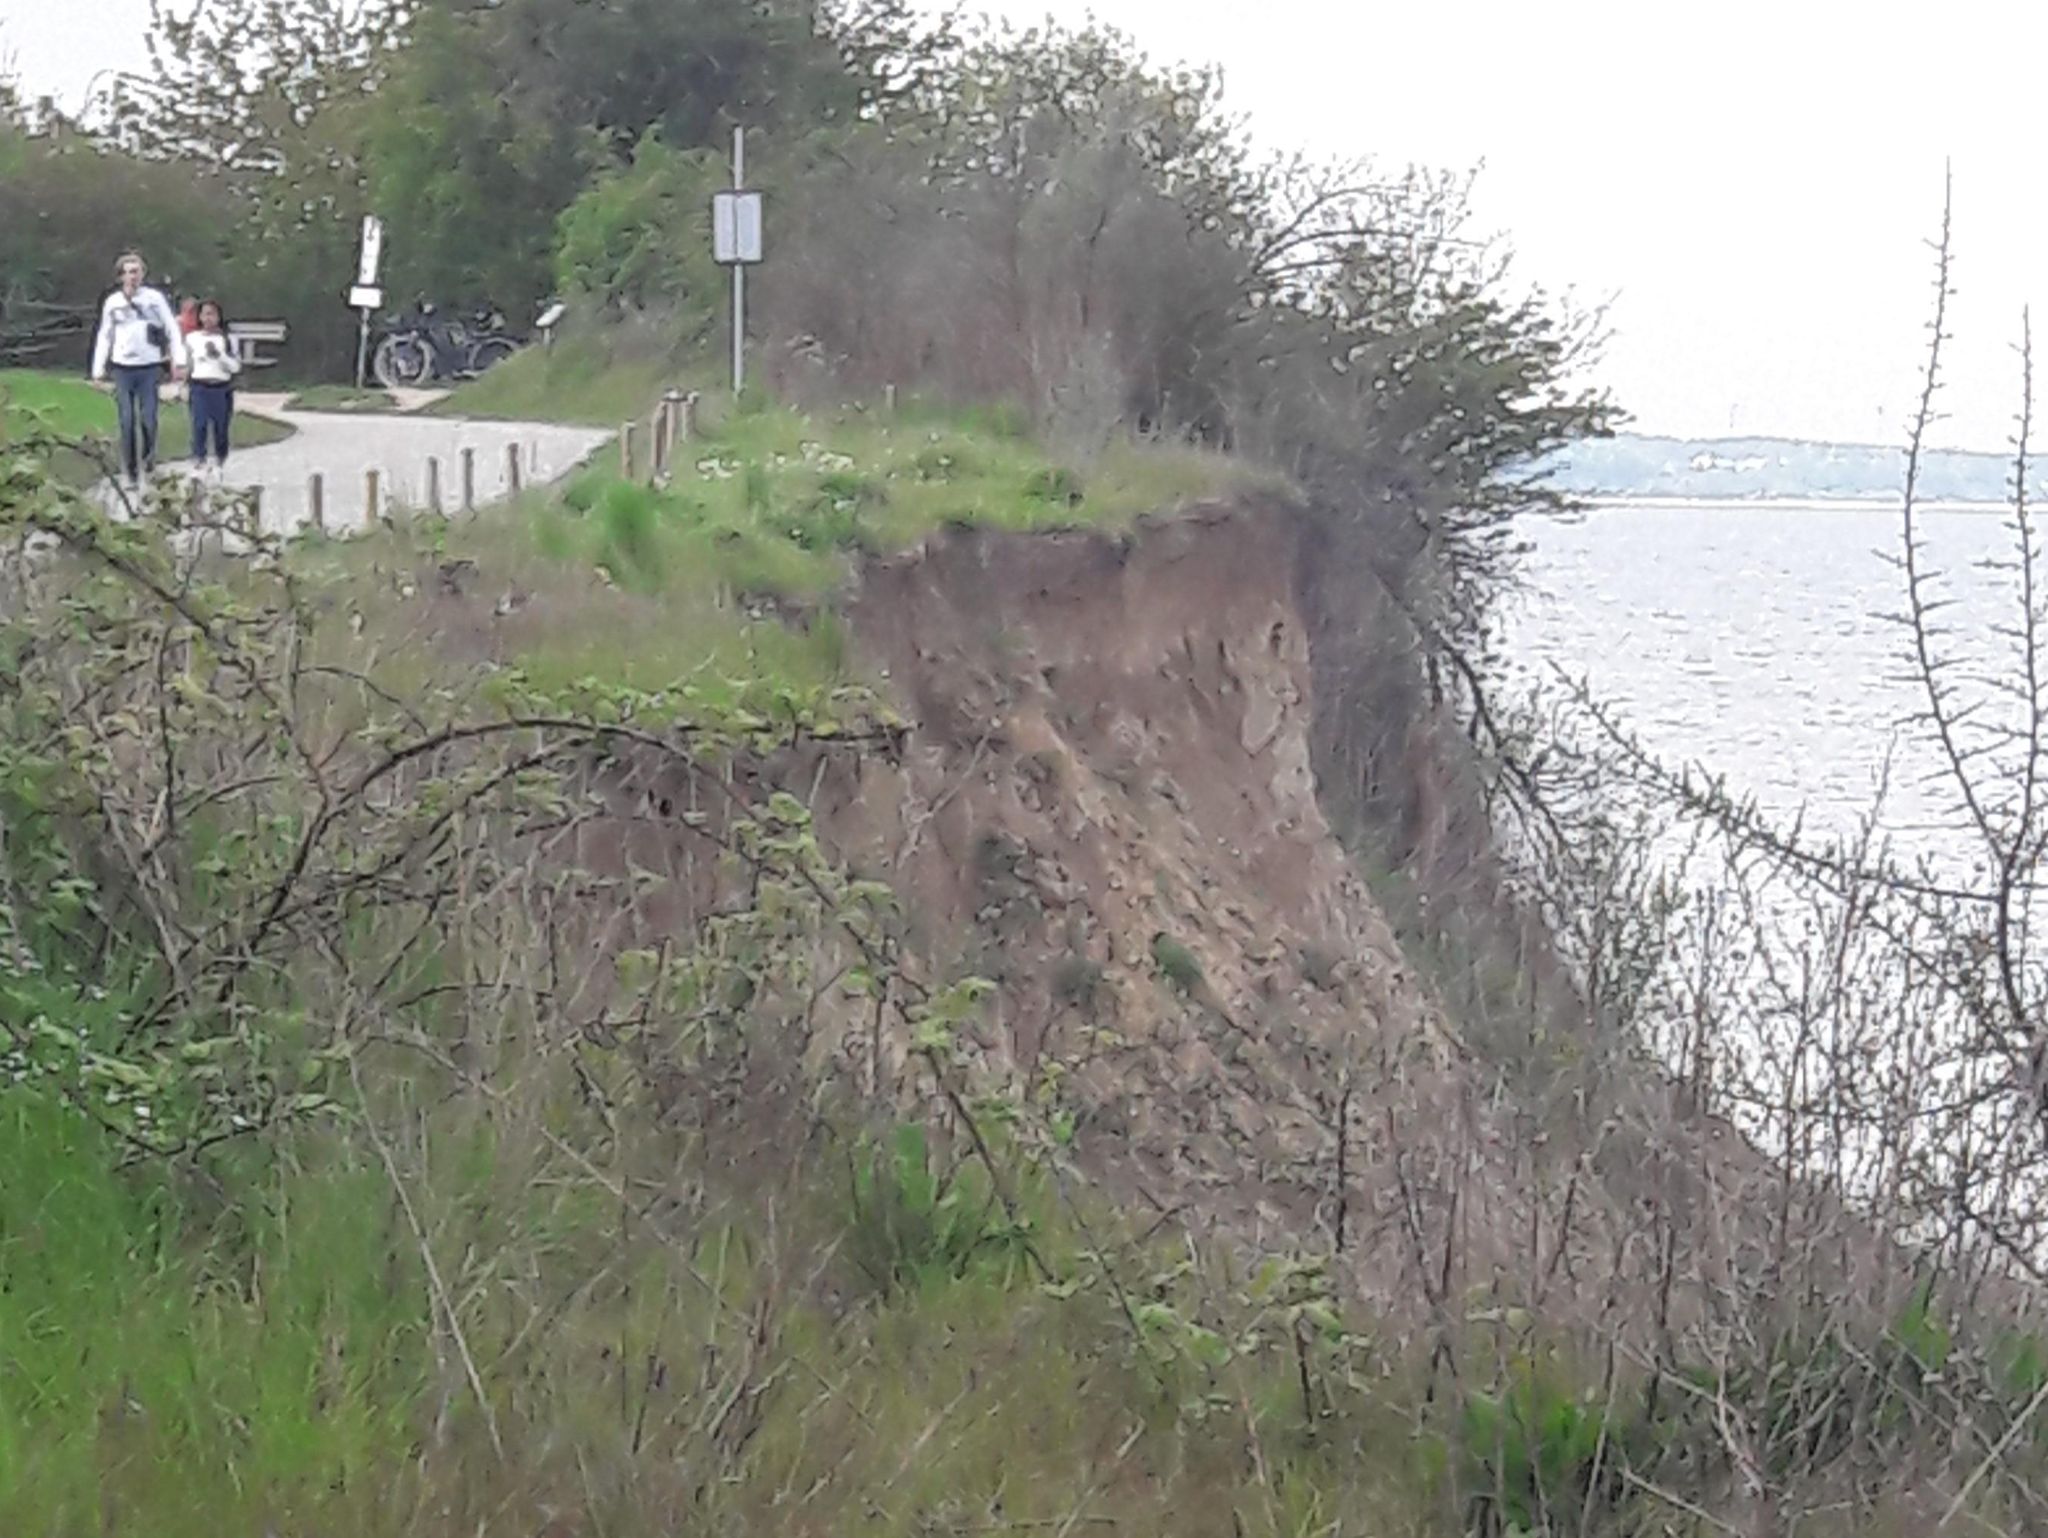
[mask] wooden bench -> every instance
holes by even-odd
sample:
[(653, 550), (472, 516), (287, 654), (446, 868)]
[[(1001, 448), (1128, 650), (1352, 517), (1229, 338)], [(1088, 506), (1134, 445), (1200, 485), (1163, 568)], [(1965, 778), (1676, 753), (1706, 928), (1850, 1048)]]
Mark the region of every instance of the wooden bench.
[(248, 321), (232, 323), (233, 334), (240, 346), (242, 360), (246, 368), (260, 368), (274, 366), (278, 361), (277, 357), (263, 355), (259, 348), (280, 346), (287, 340), (288, 326), (284, 321)]

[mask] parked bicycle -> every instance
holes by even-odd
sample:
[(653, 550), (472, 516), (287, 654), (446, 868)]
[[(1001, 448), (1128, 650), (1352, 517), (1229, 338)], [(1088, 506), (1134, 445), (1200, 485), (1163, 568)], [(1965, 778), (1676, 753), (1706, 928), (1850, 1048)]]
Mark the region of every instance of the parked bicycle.
[(422, 298), (407, 311), (387, 318), (372, 356), (371, 373), (384, 389), (417, 388), (440, 382), (473, 379), (521, 348), (523, 339), (510, 332), (503, 311), (489, 304), (447, 316), (436, 305)]

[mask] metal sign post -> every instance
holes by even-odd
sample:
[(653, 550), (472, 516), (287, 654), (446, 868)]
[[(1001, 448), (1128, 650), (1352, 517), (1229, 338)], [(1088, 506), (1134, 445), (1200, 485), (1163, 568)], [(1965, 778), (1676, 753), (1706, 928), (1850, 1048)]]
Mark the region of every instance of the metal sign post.
[(382, 306), (383, 298), (378, 282), (383, 234), (382, 221), (373, 215), (366, 215), (362, 221), (358, 271), (355, 285), (349, 290), (348, 303), (359, 311), (359, 339), (355, 381), (357, 389), (365, 389), (371, 313)]
[(743, 393), (745, 372), (745, 280), (747, 267), (763, 260), (763, 194), (745, 188), (744, 129), (735, 128), (733, 142), (733, 188), (713, 194), (712, 214), (714, 261), (732, 268), (733, 300), (732, 372), (734, 397)]

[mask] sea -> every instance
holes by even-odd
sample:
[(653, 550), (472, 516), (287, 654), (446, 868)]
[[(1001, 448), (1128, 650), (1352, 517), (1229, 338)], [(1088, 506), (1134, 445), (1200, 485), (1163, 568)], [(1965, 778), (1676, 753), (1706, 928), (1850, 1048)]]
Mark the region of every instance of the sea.
[[(1895, 501), (1715, 501), (1605, 498), (1580, 515), (1524, 519), (1525, 584), (1505, 614), (1504, 639), (1513, 688), (1585, 689), (1663, 760), (1719, 776), (1781, 822), (1801, 819), (1812, 833), (1849, 834), (1873, 814), (1899, 851), (1959, 873), (1976, 867), (1981, 853), (1926, 717), (1929, 701), (1905, 615), (1904, 529)], [(1992, 742), (1990, 727), (2018, 722), (2016, 690), (2025, 683), (2024, 601), (2012, 511), (1996, 504), (1946, 504), (1917, 512), (1926, 595), (1937, 600), (1931, 658), (1957, 706), (1969, 705), (1970, 748), (1998, 750), (1974, 766), (1989, 777), (2015, 763), (2011, 741)]]

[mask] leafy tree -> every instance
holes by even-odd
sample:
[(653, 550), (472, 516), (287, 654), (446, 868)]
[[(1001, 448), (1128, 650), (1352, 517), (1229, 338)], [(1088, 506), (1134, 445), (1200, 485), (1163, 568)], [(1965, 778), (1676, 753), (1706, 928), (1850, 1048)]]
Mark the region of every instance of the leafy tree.
[(406, 18), (401, 0), (305, 0), (301, 3), (200, 6), (186, 16), (154, 0), (148, 71), (120, 77), (109, 108), (111, 141), (125, 151), (156, 162), (183, 164), (224, 190), (228, 208), (223, 286), (241, 311), (276, 310), (293, 321), (295, 357), (308, 365), (336, 364), (352, 350), (353, 321), (342, 300), (353, 266), (357, 224), (367, 205), (361, 143)]
[[(111, 286), (113, 258), (128, 247), (142, 250), (156, 272), (183, 284), (212, 278), (222, 259), (217, 184), (192, 177), (190, 167), (167, 162), (139, 161), (113, 151), (70, 120), (55, 116), (35, 124), (0, 102), (0, 304), (27, 301), (66, 306), (89, 305)], [(64, 361), (83, 367), (84, 356)]]
[(592, 162), (589, 139), (571, 120), (523, 109), (511, 93), (501, 93), (495, 70), (480, 70), (479, 38), (493, 18), (435, 8), (417, 19), (368, 134), (366, 150), (372, 201), (389, 226), (389, 264), (394, 288), (444, 299), (490, 299), (519, 316), (547, 291), (553, 258), (555, 216), (577, 195)]
[(708, 150), (671, 150), (655, 132), (642, 141), (630, 166), (603, 172), (565, 212), (560, 221), (558, 273), (563, 289), (592, 297), (613, 314), (659, 307), (673, 318), (673, 328), (682, 338), (700, 339), (716, 316), (712, 299), (719, 291), (719, 272), (709, 249), (709, 199), (725, 176), (718, 157)]
[(903, 0), (820, 8), (810, 0), (618, 0), (598, 6), (575, 0), (436, 0), (422, 9), (395, 61), (368, 144), (373, 199), (400, 235), (393, 248), (394, 274), (403, 286), (443, 294), (487, 294), (516, 310), (540, 298), (548, 285), (556, 223), (592, 175), (633, 164), (642, 140), (652, 134), (671, 151), (724, 147), (732, 125), (744, 124), (783, 138), (862, 115), (907, 84), (929, 52)]

